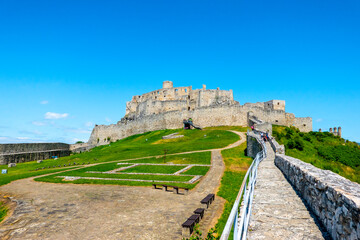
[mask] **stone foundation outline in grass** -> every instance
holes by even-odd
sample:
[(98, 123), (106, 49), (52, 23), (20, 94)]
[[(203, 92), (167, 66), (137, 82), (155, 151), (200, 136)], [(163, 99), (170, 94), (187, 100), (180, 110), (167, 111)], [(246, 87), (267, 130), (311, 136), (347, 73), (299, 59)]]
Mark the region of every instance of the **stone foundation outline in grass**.
[(150, 180), (132, 179), (125, 179), (109, 178), (105, 178), (89, 177), (85, 177), (67, 176), (55, 176), (58, 178), (65, 178), (62, 180), (67, 181), (73, 181), (81, 179), (98, 180), (106, 180), (123, 181), (127, 181), (144, 182), (151, 182), (153, 183), (158, 182), (175, 183), (185, 183), (185, 184), (190, 182), (173, 181), (157, 180)]

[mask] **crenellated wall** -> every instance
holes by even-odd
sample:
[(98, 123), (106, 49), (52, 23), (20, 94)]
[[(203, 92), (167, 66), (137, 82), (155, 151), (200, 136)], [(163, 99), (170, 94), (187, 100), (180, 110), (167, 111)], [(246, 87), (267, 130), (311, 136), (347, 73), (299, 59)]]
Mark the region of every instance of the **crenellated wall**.
[(195, 124), (202, 127), (223, 126), (247, 126), (251, 124), (249, 116), (264, 120), (267, 124), (263, 128), (270, 129), (272, 124), (298, 127), (302, 131), (307, 132), (312, 130), (312, 118), (296, 118), (294, 114), (285, 112), (285, 101), (281, 100), (273, 100), (265, 102), (255, 103), (247, 103), (241, 105), (233, 99), (233, 90), (207, 89), (204, 84), (202, 89), (197, 89), (193, 90), (192, 87), (174, 87), (171, 81), (165, 81), (162, 89), (156, 90), (142, 95), (134, 96), (132, 100), (126, 104), (126, 115), (117, 124), (105, 125), (96, 125), (93, 130), (88, 142), (88, 146), (100, 145), (107, 144), (111, 141), (115, 141), (132, 135), (152, 131), (166, 129), (175, 129), (183, 127), (183, 119), (192, 118)]
[(187, 119), (191, 117), (196, 125), (203, 127), (220, 126), (248, 126), (248, 112), (251, 112), (256, 116), (270, 123), (282, 125), (300, 127), (302, 131), (312, 131), (312, 124), (308, 124), (306, 128), (302, 127), (302, 123), (301, 119), (297, 124), (287, 122), (287, 113), (278, 110), (272, 111), (247, 104), (242, 106), (224, 105), (218, 105), (207, 107), (197, 108), (191, 111), (186, 110), (182, 111), (174, 111), (142, 116), (134, 119), (123, 119), (116, 124), (106, 125), (96, 125), (93, 130), (88, 142), (89, 145), (101, 145), (109, 143), (108, 138), (112, 141), (114, 141), (136, 134), (145, 133), (143, 132), (167, 129), (173, 129), (182, 128), (183, 126), (182, 120)]

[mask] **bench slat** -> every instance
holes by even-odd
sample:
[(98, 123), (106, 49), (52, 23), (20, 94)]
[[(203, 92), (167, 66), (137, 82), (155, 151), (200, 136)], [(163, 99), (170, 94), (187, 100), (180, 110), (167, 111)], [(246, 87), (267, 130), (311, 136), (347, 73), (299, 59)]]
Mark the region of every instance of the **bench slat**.
[(196, 220), (191, 219), (187, 219), (182, 225), (182, 227), (186, 227), (190, 228), (194, 225), (195, 221)]

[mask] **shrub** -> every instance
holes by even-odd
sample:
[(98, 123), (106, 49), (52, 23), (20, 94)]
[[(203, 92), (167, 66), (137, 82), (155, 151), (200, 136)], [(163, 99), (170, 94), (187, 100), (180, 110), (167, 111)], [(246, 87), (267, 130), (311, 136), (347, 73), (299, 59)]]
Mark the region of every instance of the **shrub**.
[(294, 149), (295, 147), (295, 141), (291, 139), (287, 142), (286, 147), (290, 149)]
[(302, 151), (303, 151), (304, 147), (304, 144), (300, 137), (296, 136), (298, 137), (295, 137), (294, 143), (295, 145), (294, 147), (299, 150)]

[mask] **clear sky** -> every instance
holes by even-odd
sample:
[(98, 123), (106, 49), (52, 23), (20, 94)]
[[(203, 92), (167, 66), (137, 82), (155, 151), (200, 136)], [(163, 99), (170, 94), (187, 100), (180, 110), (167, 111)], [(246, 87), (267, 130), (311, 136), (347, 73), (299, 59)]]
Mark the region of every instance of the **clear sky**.
[(286, 100), (286, 110), (300, 117), (312, 116), (314, 130), (342, 126), (344, 138), (360, 142), (360, 99), (360, 0), (261, 0), (257, 1), (167, 0), (150, 0), (91, 1), (69, 0), (38, 1), (0, 0), (0, 143), (17, 142), (63, 142), (72, 143), (78, 140), (87, 141), (94, 124), (114, 124), (124, 116), (126, 103), (132, 96), (161, 88), (163, 80), (172, 80), (175, 86), (192, 86), (199, 89), (203, 83), (209, 88), (233, 89), (235, 98), (240, 104), (277, 99)]

